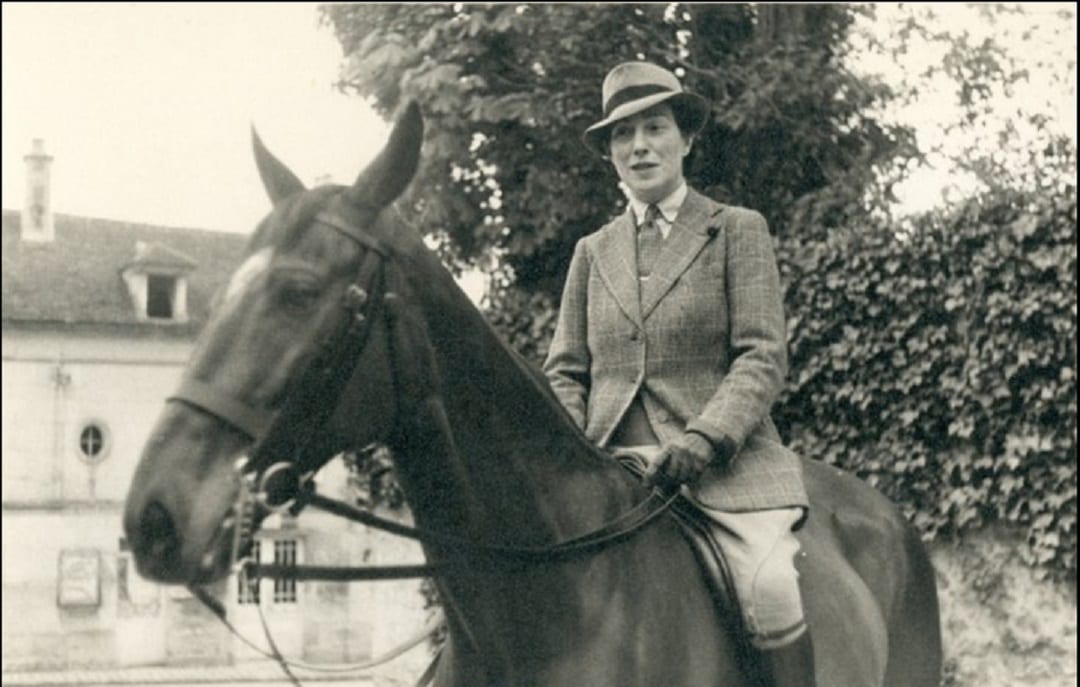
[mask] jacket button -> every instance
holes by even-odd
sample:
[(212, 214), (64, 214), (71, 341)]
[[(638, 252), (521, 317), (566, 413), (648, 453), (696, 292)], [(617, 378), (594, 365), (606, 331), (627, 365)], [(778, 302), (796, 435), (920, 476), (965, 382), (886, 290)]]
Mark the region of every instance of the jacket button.
[(629, 338), (631, 341), (638, 341), (640, 337), (638, 330), (637, 331), (636, 329), (631, 331)]

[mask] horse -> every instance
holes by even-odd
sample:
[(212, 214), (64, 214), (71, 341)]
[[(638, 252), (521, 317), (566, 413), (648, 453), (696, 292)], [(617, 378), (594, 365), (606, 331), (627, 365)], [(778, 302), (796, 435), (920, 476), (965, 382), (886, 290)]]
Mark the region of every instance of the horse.
[[(238, 474), (265, 473), (268, 464), (244, 466), (260, 450), (308, 475), (339, 454), (379, 443), (391, 447), (397, 475), (416, 524), (488, 549), (548, 550), (617, 521), (649, 499), (649, 490), (606, 452), (591, 444), (560, 405), (538, 371), (504, 343), (394, 204), (416, 175), (424, 125), (415, 103), (399, 115), (386, 145), (352, 184), (308, 188), (252, 134), (257, 168), (274, 207), (255, 230), (242, 263), (217, 295), (174, 396), (168, 400), (143, 449), (125, 502), (124, 525), (140, 574), (166, 584), (205, 584), (227, 576), (236, 554), (235, 504), (244, 483)], [(446, 612), (448, 633), (433, 676), (439, 687), (655, 687), (749, 687), (760, 682), (748, 665), (738, 620), (724, 613), (676, 520), (664, 513), (625, 535), (577, 555), (499, 565), (435, 540), (422, 544), (427, 561), (444, 564), (434, 581)], [(817, 684), (828, 687), (938, 687), (941, 669), (941, 640), (934, 572), (920, 537), (893, 504), (863, 481), (813, 459), (803, 460), (811, 508), (801, 531), (800, 582), (815, 647)]]

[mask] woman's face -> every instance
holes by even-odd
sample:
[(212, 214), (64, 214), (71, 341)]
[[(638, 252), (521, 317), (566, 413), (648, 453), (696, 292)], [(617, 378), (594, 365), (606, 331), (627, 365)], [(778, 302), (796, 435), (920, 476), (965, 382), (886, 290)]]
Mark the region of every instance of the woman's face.
[(685, 137), (677, 126), (671, 106), (665, 102), (612, 124), (609, 146), (612, 160), (620, 178), (638, 200), (647, 203), (658, 202), (677, 189), (683, 181), (682, 162), (691, 149), (692, 137)]

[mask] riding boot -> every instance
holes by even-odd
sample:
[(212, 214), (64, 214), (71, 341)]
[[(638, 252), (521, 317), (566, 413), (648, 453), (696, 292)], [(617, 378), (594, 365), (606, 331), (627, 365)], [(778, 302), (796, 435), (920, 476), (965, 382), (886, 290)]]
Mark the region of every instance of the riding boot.
[(762, 659), (766, 680), (765, 684), (771, 687), (816, 687), (813, 646), (810, 634), (807, 630), (800, 637), (790, 644), (774, 649), (762, 651)]

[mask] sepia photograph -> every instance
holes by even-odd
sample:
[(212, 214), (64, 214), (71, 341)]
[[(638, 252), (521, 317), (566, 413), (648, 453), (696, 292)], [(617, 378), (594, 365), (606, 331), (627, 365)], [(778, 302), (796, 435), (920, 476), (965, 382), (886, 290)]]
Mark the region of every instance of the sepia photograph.
[(1077, 409), (1076, 6), (1071, 3), (2, 3), (2, 685), (6, 687), (67, 685), (413, 687), (1077, 687)]

